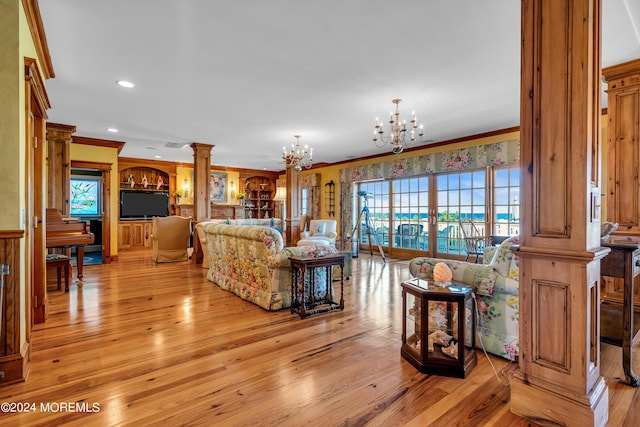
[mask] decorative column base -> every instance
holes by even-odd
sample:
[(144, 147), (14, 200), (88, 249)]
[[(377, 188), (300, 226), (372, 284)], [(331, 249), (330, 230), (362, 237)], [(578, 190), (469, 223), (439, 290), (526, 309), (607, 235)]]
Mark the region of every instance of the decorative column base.
[(511, 384), (511, 411), (515, 414), (544, 425), (606, 426), (608, 418), (608, 407), (609, 403), (608, 390), (605, 380), (601, 377), (589, 395), (568, 395), (566, 390), (557, 388), (550, 384), (539, 386), (528, 381), (527, 376), (518, 370), (515, 375)]

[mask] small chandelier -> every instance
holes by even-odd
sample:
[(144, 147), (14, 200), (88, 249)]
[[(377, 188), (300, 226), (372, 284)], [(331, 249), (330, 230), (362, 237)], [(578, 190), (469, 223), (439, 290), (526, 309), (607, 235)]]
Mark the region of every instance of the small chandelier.
[(292, 144), (289, 154), (284, 146), (282, 155), (286, 168), (293, 167), (296, 172), (300, 172), (303, 167), (309, 169), (312, 165), (312, 160), (313, 148), (309, 149), (306, 144), (302, 150), (300, 147), (299, 141), (300, 135), (294, 135), (297, 141), (296, 144)]
[(382, 147), (386, 144), (392, 144), (392, 153), (397, 154), (403, 152), (405, 146), (409, 147), (416, 139), (416, 129), (418, 129), (418, 135), (421, 139), (423, 135), (423, 125), (417, 125), (415, 112), (412, 112), (412, 117), (410, 123), (410, 138), (407, 138), (407, 131), (406, 120), (400, 123), (398, 106), (402, 99), (393, 99), (392, 102), (397, 105), (395, 112), (390, 112), (389, 128), (385, 131), (382, 124), (377, 117), (373, 133), (374, 135), (373, 140), (378, 147)]

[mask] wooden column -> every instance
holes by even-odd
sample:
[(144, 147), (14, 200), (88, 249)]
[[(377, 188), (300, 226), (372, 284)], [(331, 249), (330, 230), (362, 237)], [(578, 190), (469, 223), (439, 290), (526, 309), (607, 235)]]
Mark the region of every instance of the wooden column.
[(638, 183), (640, 163), (640, 58), (636, 60), (620, 64), (603, 69), (603, 75), (608, 85), (608, 152), (607, 219), (612, 222), (616, 222), (620, 225), (616, 234), (633, 235), (640, 235), (640, 187)]
[(214, 146), (195, 142), (190, 145), (194, 153), (194, 180), (192, 189), (194, 196), (194, 221), (201, 221), (210, 219), (211, 215), (210, 213), (211, 209), (209, 197), (210, 191), (209, 187), (210, 165), (210, 161), (211, 151)]
[[(2, 385), (25, 380), (28, 373), (30, 356), (30, 335), (22, 346), (20, 342), (21, 328), (20, 320), (21, 316), (20, 311), (22, 307), (28, 310), (31, 305), (27, 302), (23, 301), (21, 297), (20, 272), (20, 242), (24, 235), (24, 230), (1, 230), (0, 235), (0, 265), (8, 265), (9, 269), (8, 275), (4, 276), (4, 287), (0, 302), (0, 353), (0, 385)], [(29, 295), (23, 295), (29, 301)], [(29, 318), (30, 314), (27, 314), (27, 323)]]
[(70, 180), (70, 145), (72, 141), (72, 135), (76, 130), (76, 126), (52, 123), (46, 123), (47, 132), (48, 200), (47, 207), (59, 209), (64, 217), (68, 217), (70, 212), (69, 202)]
[(292, 166), (286, 169), (286, 183), (287, 189), (286, 200), (285, 241), (285, 246), (294, 246), (299, 238), (300, 208), (300, 203), (299, 196), (300, 192), (299, 185), (299, 173), (294, 170)]
[(542, 424), (592, 426), (604, 426), (608, 419), (608, 389), (600, 371), (599, 312), (600, 260), (608, 251), (600, 246), (600, 51), (600, 0), (522, 0), (521, 134), (522, 214), (520, 249), (520, 369), (514, 376), (511, 393), (511, 411)]

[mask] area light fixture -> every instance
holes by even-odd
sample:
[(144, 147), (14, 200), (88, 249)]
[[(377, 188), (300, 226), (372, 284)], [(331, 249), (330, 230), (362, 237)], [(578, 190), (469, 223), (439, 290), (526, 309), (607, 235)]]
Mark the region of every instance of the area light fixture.
[(424, 134), (423, 125), (418, 125), (415, 112), (412, 112), (410, 123), (410, 136), (407, 138), (407, 125), (406, 120), (401, 122), (399, 116), (399, 103), (403, 100), (399, 99), (393, 99), (392, 102), (396, 105), (396, 109), (390, 113), (389, 126), (385, 131), (383, 124), (377, 117), (375, 123), (373, 140), (379, 148), (387, 144), (391, 144), (393, 153), (398, 154), (402, 153), (405, 147), (409, 147), (416, 139), (416, 129), (421, 140)]
[(121, 86), (127, 88), (132, 88), (135, 86), (132, 82), (124, 80), (119, 80), (115, 82)]
[(282, 157), (284, 161), (286, 168), (292, 167), (297, 172), (299, 172), (304, 168), (310, 169), (312, 165), (313, 148), (310, 148), (306, 145), (301, 149), (299, 141), (301, 135), (293, 135), (297, 142), (291, 145), (291, 150), (287, 151), (286, 147), (283, 147)]

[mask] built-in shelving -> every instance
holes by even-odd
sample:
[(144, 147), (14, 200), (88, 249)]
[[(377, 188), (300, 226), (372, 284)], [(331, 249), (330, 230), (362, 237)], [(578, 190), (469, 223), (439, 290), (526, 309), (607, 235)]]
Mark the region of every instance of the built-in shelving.
[(274, 181), (266, 177), (258, 176), (253, 176), (246, 179), (244, 184), (245, 196), (245, 218), (272, 218), (274, 213), (274, 204), (273, 200), (275, 186)]

